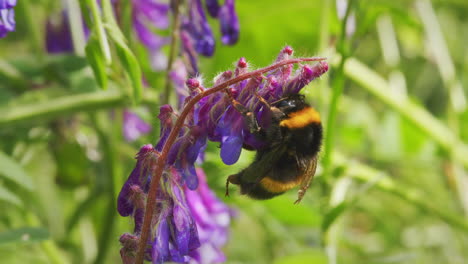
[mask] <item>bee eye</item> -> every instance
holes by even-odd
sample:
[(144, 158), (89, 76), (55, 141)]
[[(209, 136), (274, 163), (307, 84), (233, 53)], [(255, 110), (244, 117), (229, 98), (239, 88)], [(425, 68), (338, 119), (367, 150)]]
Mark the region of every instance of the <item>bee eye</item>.
[(280, 108), (293, 108), (297, 105), (296, 104), (293, 100), (285, 100), (278, 102), (277, 107)]

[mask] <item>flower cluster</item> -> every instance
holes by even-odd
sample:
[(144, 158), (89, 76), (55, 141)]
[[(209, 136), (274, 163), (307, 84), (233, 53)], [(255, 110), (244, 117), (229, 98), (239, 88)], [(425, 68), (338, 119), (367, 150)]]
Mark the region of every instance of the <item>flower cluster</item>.
[[(173, 168), (168, 168), (161, 179), (160, 186), (157, 196), (156, 209), (157, 213), (153, 218), (154, 226), (147, 248), (145, 258), (153, 263), (161, 263), (169, 261), (181, 263), (219, 263), (224, 261), (225, 257), (220, 248), (226, 243), (231, 214), (230, 209), (217, 199), (206, 183), (206, 178), (202, 170), (198, 168), (199, 188), (195, 191), (181, 186), (182, 181), (179, 173)], [(118, 198), (118, 212), (123, 216), (133, 216), (135, 223), (134, 234), (123, 234), (119, 240), (122, 244), (121, 255), (124, 263), (133, 263), (143, 219), (145, 201), (148, 190), (148, 185), (155, 162), (159, 155), (157, 150), (151, 145), (144, 145), (137, 155), (137, 164), (121, 191)]]
[[(161, 178), (161, 187), (158, 193), (156, 206), (158, 213), (155, 217), (154, 233), (157, 234), (152, 238), (148, 248), (146, 258), (154, 263), (162, 263), (166, 261), (187, 262), (189, 254), (197, 249), (200, 245), (197, 228), (187, 203), (184, 192), (180, 184), (180, 177), (176, 171), (169, 169), (164, 173), (168, 174)], [(157, 151), (150, 145), (145, 145), (141, 149), (137, 156), (137, 164), (124, 186), (118, 198), (118, 212), (123, 216), (133, 215), (135, 222), (135, 234), (140, 233), (144, 212), (144, 207), (149, 177), (158, 156)], [(132, 258), (133, 252), (136, 248), (137, 237), (135, 235), (125, 234), (120, 238), (121, 242), (124, 246), (121, 251), (122, 259), (128, 263), (133, 263)]]
[[(74, 51), (74, 48), (71, 34), (68, 10), (64, 10), (59, 14), (55, 14), (48, 18), (46, 25), (46, 29), (45, 44), (47, 52), (51, 54), (70, 53)], [(123, 113), (123, 124), (122, 128), (124, 137), (128, 142), (134, 141), (143, 135), (149, 133), (152, 129), (151, 125), (144, 121), (136, 112), (126, 109)], [(84, 22), (83, 25), (84, 35), (87, 39), (90, 33), (89, 29)], [(118, 1), (112, 1), (115, 6)]]
[[(307, 84), (327, 71), (329, 66), (323, 61), (311, 66), (302, 64), (295, 72), (291, 63), (280, 66), (281, 62), (289, 59), (293, 52), (292, 47), (284, 47), (280, 53), (271, 71), (261, 74), (251, 74), (245, 59), (241, 58), (237, 63), (235, 71), (225, 71), (215, 78), (214, 86), (219, 87), (227, 82), (233, 83), (226, 88), (227, 93), (212, 93), (195, 103), (194, 107), (188, 108), (193, 98), (208, 91), (203, 86), (200, 79), (192, 78), (184, 82), (187, 90), (183, 105), (184, 113), (188, 113), (182, 126), (176, 124), (178, 114), (168, 105), (161, 106), (159, 117), (161, 125), (160, 139), (154, 147), (147, 145), (142, 148), (137, 156), (137, 164), (121, 191), (118, 200), (118, 211), (123, 216), (132, 216), (135, 221), (135, 235), (126, 234), (121, 237), (123, 259), (130, 261), (134, 253), (142, 231), (142, 218), (145, 213), (143, 208), (148, 194), (151, 179), (157, 177), (154, 173), (158, 159), (162, 158), (162, 151), (173, 129), (178, 134), (164, 161), (164, 171), (159, 181), (154, 215), (152, 215), (150, 236), (147, 242), (146, 257), (154, 263), (160, 263), (165, 261), (201, 263), (215, 263), (223, 260), (224, 256), (219, 249), (226, 241), (227, 227), (229, 223), (229, 209), (217, 200), (208, 188), (203, 172), (195, 168), (195, 163), (203, 153), (207, 140), (221, 142), (221, 158), (228, 165), (236, 162), (243, 146), (254, 149), (261, 148), (264, 143), (251, 134), (242, 117), (231, 104), (234, 99), (252, 111), (261, 126), (267, 126), (270, 118), (269, 108), (257, 98), (261, 96), (267, 103), (272, 103), (285, 95), (296, 94)], [(185, 75), (181, 74), (177, 78)]]
[[(281, 68), (262, 76), (257, 76), (230, 86), (229, 91), (233, 98), (247, 108), (251, 110), (262, 127), (267, 127), (269, 123), (269, 109), (262, 104), (255, 94), (259, 95), (269, 103), (276, 101), (285, 95), (297, 93), (311, 81), (325, 73), (328, 69), (328, 64), (325, 62), (320, 62), (313, 66), (306, 65), (302, 66), (293, 74), (293, 65), (289, 64)], [(262, 147), (264, 143), (250, 133), (248, 128), (241, 115), (231, 104), (230, 100), (226, 94), (221, 94), (217, 93), (205, 98), (200, 102), (199, 111), (198, 123), (207, 134), (209, 140), (221, 143), (221, 149), (220, 154), (224, 163), (230, 165), (236, 163), (239, 157), (243, 146), (252, 149), (258, 149)], [(227, 71), (218, 76), (214, 85), (248, 72), (248, 64), (243, 57), (238, 62), (234, 73)], [(293, 53), (292, 47), (287, 46), (282, 50), (277, 58), (276, 62), (288, 59)]]
[[(133, 10), (133, 26), (138, 37), (141, 43), (145, 45), (151, 54), (153, 67), (161, 70), (161, 66), (165, 66), (165, 62), (164, 55), (160, 52), (161, 48), (169, 42), (169, 39), (154, 32), (154, 28), (161, 30), (165, 29), (169, 26), (168, 13), (175, 8), (173, 0), (170, 4), (155, 0), (132, 0)], [(197, 74), (195, 52), (204, 56), (212, 56), (215, 49), (215, 41), (213, 33), (207, 19), (206, 13), (201, 0), (188, 0), (186, 4), (187, 14), (180, 14), (181, 20), (179, 31), (182, 44), (182, 51), (189, 57), (189, 61), (194, 70), (193, 74)], [(235, 11), (234, 0), (226, 0), (222, 6), (219, 5), (218, 0), (205, 0), (206, 9), (210, 15), (220, 20), (221, 42), (226, 45), (232, 45), (236, 43), (239, 37), (239, 22)]]
[(16, 6), (17, 0), (0, 0), (0, 38), (4, 37), (8, 34), (7, 33), (15, 30), (16, 23), (14, 19), (15, 18), (14, 9), (12, 9)]

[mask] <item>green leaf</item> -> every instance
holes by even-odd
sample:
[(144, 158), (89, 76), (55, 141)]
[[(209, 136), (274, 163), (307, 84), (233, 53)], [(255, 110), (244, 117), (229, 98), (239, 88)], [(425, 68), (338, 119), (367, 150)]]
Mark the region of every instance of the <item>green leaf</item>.
[(324, 219), (322, 223), (322, 231), (325, 232), (328, 230), (333, 223), (345, 210), (348, 207), (349, 203), (345, 201), (343, 201), (329, 210), (324, 217)]
[(99, 53), (102, 54), (102, 63), (105, 63), (105, 65), (110, 65), (112, 61), (110, 49), (106, 34), (102, 20), (102, 15), (99, 7), (97, 2), (93, 0), (87, 0), (88, 7), (90, 8), (92, 14), (93, 24), (93, 33), (96, 37), (96, 40), (98, 44)]
[(129, 77), (132, 84), (133, 92), (133, 96), (136, 103), (140, 101), (142, 96), (143, 88), (141, 83), (142, 77), (141, 69), (136, 58), (127, 46), (117, 46), (117, 53), (123, 65), (127, 72)]
[(25, 227), (6, 231), (0, 233), (0, 244), (15, 243), (34, 242), (38, 242), (49, 239), (49, 234), (48, 230), (44, 228), (30, 227)]
[(33, 189), (33, 184), (29, 176), (19, 164), (13, 159), (4, 153), (0, 151), (0, 175), (3, 175), (7, 179), (30, 191), (34, 190)]
[(111, 5), (109, 0), (105, 0), (103, 3), (103, 13), (106, 24), (105, 24), (108, 35), (114, 42), (116, 46), (117, 53), (121, 62), (125, 69), (132, 84), (133, 98), (135, 103), (141, 100), (143, 88), (141, 82), (142, 78), (142, 74), (140, 66), (135, 56), (127, 45), (126, 40), (117, 23), (114, 17)]
[(0, 185), (0, 201), (4, 201), (10, 203), (19, 207), (23, 207), (22, 201), (13, 193), (4, 187), (5, 186)]
[(86, 53), (86, 56), (93, 70), (95, 76), (100, 87), (104, 89), (108, 88), (107, 87), (107, 82), (106, 67), (104, 63), (104, 57), (102, 53), (100, 48), (99, 43), (96, 39), (92, 38), (91, 38), (88, 43), (85, 49)]

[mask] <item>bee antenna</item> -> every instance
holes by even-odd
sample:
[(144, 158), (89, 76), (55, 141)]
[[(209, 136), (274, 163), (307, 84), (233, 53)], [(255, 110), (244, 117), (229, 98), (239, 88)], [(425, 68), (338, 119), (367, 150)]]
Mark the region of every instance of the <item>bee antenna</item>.
[(288, 98), (285, 97), (283, 98), (282, 98), (278, 100), (271, 103), (273, 105), (282, 101), (286, 100)]

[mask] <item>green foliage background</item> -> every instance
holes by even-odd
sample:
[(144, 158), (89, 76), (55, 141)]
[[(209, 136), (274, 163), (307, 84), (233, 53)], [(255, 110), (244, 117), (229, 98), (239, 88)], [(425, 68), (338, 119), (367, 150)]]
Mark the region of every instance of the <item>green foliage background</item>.
[[(231, 229), (231, 239), (225, 249), (229, 263), (465, 263), (468, 258), (468, 146), (468, 114), (465, 96), (468, 85), (468, 2), (463, 0), (371, 1), (351, 1), (349, 12), (356, 17), (356, 29), (353, 35), (345, 35), (345, 24), (336, 16), (335, 1), (266, 0), (237, 1), (236, 6), (241, 25), (240, 42), (231, 48), (217, 44), (213, 58), (202, 58), (200, 64), (207, 88), (217, 73), (233, 67), (233, 62), (243, 55), (255, 68), (270, 64), (284, 45), (292, 45), (296, 56), (326, 56), (332, 67), (324, 77), (311, 83), (304, 92), (323, 117), (326, 139), (317, 176), (302, 203), (294, 207), (295, 191), (269, 201), (254, 201), (238, 195), (223, 198), (225, 177), (248, 165), (254, 154), (245, 151), (237, 164), (228, 167), (221, 162), (216, 144), (209, 145), (204, 166), (211, 187), (238, 212)], [(135, 40), (128, 24), (123, 24), (123, 36), (104, 14), (105, 30), (110, 43), (112, 64), (106, 67), (106, 58), (101, 51), (103, 40), (95, 36), (87, 47), (88, 59), (83, 54), (50, 56), (44, 50), (45, 18), (60, 11), (60, 1), (45, 0), (33, 1), (19, 1), (16, 11), (17, 31), (0, 41), (0, 255), (3, 263), (120, 263), (118, 235), (133, 229), (130, 220), (118, 216), (115, 209), (116, 196), (135, 163), (133, 157), (143, 143), (155, 143), (158, 136), (157, 111), (166, 74), (150, 72), (146, 52)], [(153, 133), (131, 144), (123, 140), (121, 113), (125, 106), (136, 110), (153, 125)], [(151, 87), (139, 99), (140, 66)]]

